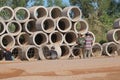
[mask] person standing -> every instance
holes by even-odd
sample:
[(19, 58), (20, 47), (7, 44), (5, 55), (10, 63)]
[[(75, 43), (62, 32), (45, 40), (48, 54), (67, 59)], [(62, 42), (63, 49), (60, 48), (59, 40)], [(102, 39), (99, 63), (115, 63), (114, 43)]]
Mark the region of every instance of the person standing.
[(85, 49), (84, 58), (88, 57), (89, 59), (92, 53), (92, 49), (93, 39), (90, 33), (88, 31), (85, 36)]
[(80, 51), (79, 56), (81, 58), (83, 58), (84, 50), (85, 42), (85, 38), (82, 34), (78, 34), (78, 37), (76, 43), (79, 45), (77, 45), (79, 49), (79, 53)]
[(7, 49), (3, 51), (3, 55), (5, 58), (5, 60), (10, 61), (14, 60), (13, 54), (11, 53), (9, 48), (7, 48)]

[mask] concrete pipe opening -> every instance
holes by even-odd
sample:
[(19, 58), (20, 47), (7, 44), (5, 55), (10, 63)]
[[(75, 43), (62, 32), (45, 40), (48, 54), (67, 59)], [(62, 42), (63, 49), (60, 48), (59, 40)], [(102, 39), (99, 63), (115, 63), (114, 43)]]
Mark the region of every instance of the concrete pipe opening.
[(109, 43), (105, 43), (102, 45), (103, 49), (103, 53), (101, 54), (105, 55), (110, 56), (115, 56), (117, 53), (117, 44), (113, 42), (107, 42)]
[(58, 6), (54, 6), (52, 7), (48, 7), (48, 16), (54, 19), (56, 19), (62, 16), (62, 8)]
[(46, 8), (43, 6), (33, 6), (35, 7), (31, 7), (29, 10), (31, 15), (31, 18), (33, 18), (37, 20), (37, 19), (42, 18), (46, 18), (48, 16), (48, 12)]
[(0, 21), (0, 34), (1, 36), (4, 32), (5, 34), (6, 26), (5, 21), (4, 23), (1, 19)]
[(39, 32), (35, 32), (35, 33), (31, 35), (30, 39), (30, 43), (35, 45), (36, 46), (40, 47), (40, 46), (48, 43), (48, 38), (47, 34), (41, 31), (37, 31)]
[(14, 47), (15, 43), (15, 40), (13, 36), (9, 34), (3, 34), (0, 38), (0, 46), (5, 49), (7, 48), (11, 48)]
[(72, 25), (71, 21), (66, 17), (61, 17), (57, 19), (57, 29), (61, 32), (66, 32), (70, 30)]
[(79, 54), (81, 53), (78, 45), (73, 45), (73, 46), (69, 48), (71, 48), (71, 52), (72, 54), (75, 58), (79, 58)]
[(24, 31), (28, 33), (29, 34), (33, 34), (33, 32), (36, 32), (36, 28), (35, 25), (36, 21), (34, 19), (30, 19), (28, 20), (24, 23), (23, 30)]
[(63, 42), (63, 34), (57, 31), (53, 31), (53, 32), (49, 34), (49, 40), (50, 44), (54, 44), (52, 43), (58, 44), (62, 44)]
[[(22, 49), (23, 53), (22, 54), (22, 60), (29, 60), (27, 61), (35, 60), (39, 60), (39, 49), (36, 47), (32, 45), (26, 45), (28, 46), (24, 46)], [(24, 48), (24, 49), (23, 50), (23, 48)]]
[(84, 34), (87, 33), (89, 27), (87, 22), (86, 21), (81, 19), (81, 20), (78, 21), (74, 23), (74, 26), (72, 27), (75, 32), (78, 33)]
[(6, 29), (7, 33), (13, 35), (13, 36), (17, 36), (22, 30), (22, 27), (20, 23), (16, 21), (11, 21), (7, 23), (7, 25)]
[(120, 44), (120, 29), (114, 29), (109, 31), (108, 30), (107, 37), (108, 42), (109, 41), (113, 41), (119, 44)]
[(61, 46), (60, 44), (61, 52), (61, 57), (59, 58), (64, 59), (68, 59), (70, 55), (70, 47), (68, 45), (62, 44)]
[(20, 46), (24, 46), (30, 44), (29, 38), (30, 40), (29, 34), (25, 33), (26, 32), (21, 32), (16, 38), (17, 42), (16, 40), (16, 44), (18, 44)]
[(18, 7), (14, 9), (15, 15), (15, 20), (16, 20), (21, 23), (23, 23), (27, 21), (27, 19), (28, 21), (30, 17), (30, 13), (28, 9), (24, 7)]
[(70, 20), (74, 22), (79, 20), (81, 18), (82, 14), (81, 9), (80, 11), (79, 7), (75, 6), (71, 6), (69, 7), (65, 7), (63, 10), (63, 16), (67, 16)]
[(78, 36), (74, 31), (69, 31), (64, 34), (64, 39), (63, 37), (65, 44), (69, 45), (73, 45), (76, 44), (76, 40)]
[(22, 58), (22, 48), (19, 46), (14, 46), (11, 50), (12, 53), (16, 61), (17, 60), (21, 60)]
[(54, 31), (56, 27), (55, 21), (51, 18), (49, 17), (45, 18), (41, 18), (36, 21), (36, 29), (42, 31), (44, 31), (46, 33), (50, 33)]
[(103, 51), (101, 44), (97, 43), (94, 43), (92, 46), (92, 56), (97, 57), (101, 56), (102, 54), (102, 49)]
[(14, 17), (15, 14), (13, 9), (12, 8), (8, 6), (3, 6), (5, 7), (1, 7), (0, 10), (0, 17), (6, 22), (7, 22), (11, 21)]

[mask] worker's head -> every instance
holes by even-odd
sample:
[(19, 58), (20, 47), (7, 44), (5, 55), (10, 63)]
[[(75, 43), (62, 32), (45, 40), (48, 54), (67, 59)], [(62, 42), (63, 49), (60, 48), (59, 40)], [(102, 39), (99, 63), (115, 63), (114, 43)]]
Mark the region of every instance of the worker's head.
[(84, 35), (89, 36), (90, 36), (90, 33), (88, 32)]
[(6, 48), (6, 51), (10, 51), (10, 48)]

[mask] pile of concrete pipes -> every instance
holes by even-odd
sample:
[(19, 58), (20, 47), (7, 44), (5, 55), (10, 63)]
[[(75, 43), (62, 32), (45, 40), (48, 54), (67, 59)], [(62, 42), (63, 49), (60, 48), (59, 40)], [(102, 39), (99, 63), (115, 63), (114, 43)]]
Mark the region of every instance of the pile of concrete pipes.
[[(53, 46), (55, 46), (55, 48), (58, 54), (60, 60), (61, 59), (68, 59), (70, 55), (72, 55), (76, 58), (77, 58), (80, 52), (78, 48), (75, 46), (77, 46), (76, 41), (77, 38), (79, 33), (84, 34), (88, 32), (91, 33), (92, 36), (94, 40), (93, 39), (92, 55), (95, 56), (101, 56), (102, 54), (103, 49), (101, 45), (99, 43), (95, 43), (95, 35), (90, 31), (88, 31), (89, 26), (87, 22), (83, 19), (82, 18), (82, 13), (78, 6), (71, 6), (63, 8), (56, 6), (45, 8), (47, 7), (41, 6), (34, 6), (28, 9), (24, 7), (18, 7), (14, 9), (10, 8), (12, 7), (5, 6), (0, 8), (0, 48), (3, 49), (9, 48), (14, 56), (15, 58), (15, 60), (42, 60), (46, 59), (48, 50)], [(2, 53), (2, 51), (0, 51), (0, 60), (3, 60)]]

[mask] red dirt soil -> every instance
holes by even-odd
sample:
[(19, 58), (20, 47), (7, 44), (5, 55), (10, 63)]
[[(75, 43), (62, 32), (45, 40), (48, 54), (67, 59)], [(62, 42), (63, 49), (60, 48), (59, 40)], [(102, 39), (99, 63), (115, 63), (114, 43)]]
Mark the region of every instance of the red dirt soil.
[(120, 80), (120, 57), (102, 57), (100, 58), (95, 58), (85, 59), (81, 59), (63, 60), (55, 60), (33, 61), (16, 61), (10, 62), (12, 61), (1, 61), (0, 64), (0, 80)]

